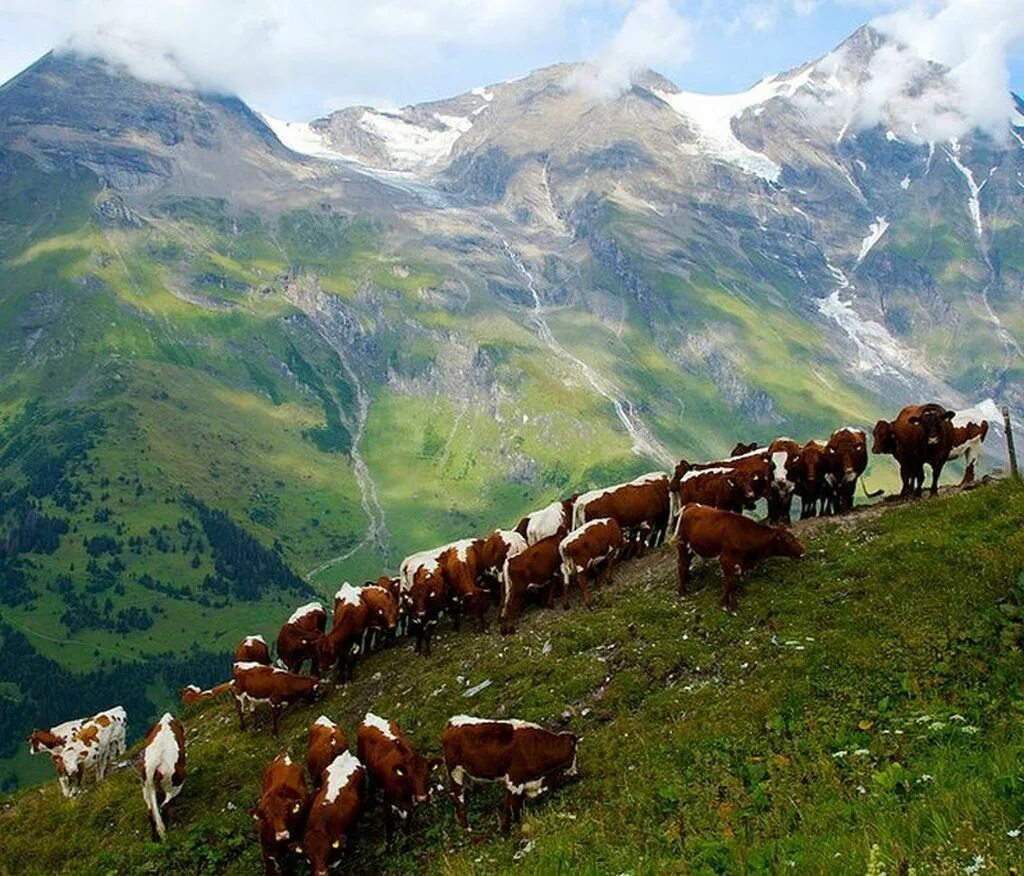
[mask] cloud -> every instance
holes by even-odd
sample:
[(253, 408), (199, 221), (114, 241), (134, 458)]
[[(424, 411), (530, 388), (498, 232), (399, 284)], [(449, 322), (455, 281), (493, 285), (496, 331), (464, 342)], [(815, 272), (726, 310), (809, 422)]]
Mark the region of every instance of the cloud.
[[(442, 69), (499, 52), (527, 54), (533, 46), (569, 31), (570, 16), (585, 0), (375, 0), (370, 4), (359, 0), (177, 0), (39, 0), (11, 0), (21, 20), (45, 21), (51, 42), (126, 65), (133, 74), (158, 83), (237, 93), (249, 99), (256, 97), (267, 109), (287, 112), (286, 104), (321, 103), (326, 97), (406, 92)], [(316, 111), (337, 108), (319, 105)]]
[(630, 9), (619, 28), (603, 51), (595, 58), (570, 75), (569, 85), (591, 96), (603, 99), (613, 99), (630, 88), (637, 74), (649, 68), (676, 67), (691, 56), (693, 49), (693, 27), (689, 21), (679, 14), (667, 0), (639, 0)]
[(949, 141), (979, 129), (1001, 139), (1008, 135), (1008, 122), (1013, 113), (1008, 66), (1009, 53), (1024, 44), (1024, 21), (1019, 0), (946, 0), (942, 2), (920, 2), (872, 20), (873, 28), (890, 38), (871, 55), (865, 71), (847, 49), (835, 52), (820, 66), (823, 73), (841, 78), (858, 77), (816, 107), (805, 107), (810, 111), (833, 115), (833, 122), (862, 130), (882, 124), (903, 138), (917, 143)]

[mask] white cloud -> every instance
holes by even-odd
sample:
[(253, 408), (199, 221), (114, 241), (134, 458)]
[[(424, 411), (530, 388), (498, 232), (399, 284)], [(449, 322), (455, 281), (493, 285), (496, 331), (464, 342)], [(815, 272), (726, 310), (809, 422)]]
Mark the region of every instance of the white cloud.
[(639, 0), (632, 7), (608, 45), (597, 57), (572, 74), (569, 85), (600, 99), (614, 99), (630, 88), (636, 75), (649, 68), (676, 67), (691, 56), (693, 49), (693, 28), (690, 22), (679, 14), (667, 0)]

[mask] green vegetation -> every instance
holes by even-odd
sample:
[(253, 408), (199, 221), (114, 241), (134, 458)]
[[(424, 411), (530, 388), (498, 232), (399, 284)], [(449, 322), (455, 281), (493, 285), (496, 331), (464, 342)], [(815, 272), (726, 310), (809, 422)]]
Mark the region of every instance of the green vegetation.
[[(386, 853), (379, 811), (368, 813), (350, 863), (356, 873), (776, 873), (864, 874), (871, 856), (890, 873), (907, 864), (919, 873), (961, 872), (979, 860), (993, 873), (1024, 865), (1019, 826), (1024, 819), (1024, 666), (1023, 487), (1007, 483), (801, 528), (808, 554), (802, 562), (771, 561), (749, 575), (736, 617), (720, 612), (718, 568), (697, 569), (698, 593), (677, 599), (671, 547), (619, 567), (612, 586), (598, 590), (595, 611), (585, 612), (574, 593), (571, 613), (529, 611), (515, 637), (442, 630), (432, 660), (415, 658), (406, 642), (363, 660), (354, 683), (284, 717), (280, 743), (270, 739), (268, 725), (242, 734), (226, 701), (185, 715), (191, 769), (162, 847), (150, 843), (137, 776), (126, 768), (73, 802), (61, 798), (55, 783), (0, 801), (0, 873), (254, 872), (259, 866), (255, 832), (247, 812), (256, 799), (260, 771), (282, 746), (301, 757), (309, 723), (323, 711), (351, 733), (366, 708), (398, 719), (420, 749), (434, 751), (446, 717), (461, 712), (531, 719), (581, 732), (580, 781), (527, 804), (523, 824), (506, 841), (496, 831), (500, 789), (475, 785), (469, 794), (472, 836), (459, 831), (444, 798), (416, 811), (411, 842)], [(486, 679), (492, 684), (470, 699), (463, 693)]]

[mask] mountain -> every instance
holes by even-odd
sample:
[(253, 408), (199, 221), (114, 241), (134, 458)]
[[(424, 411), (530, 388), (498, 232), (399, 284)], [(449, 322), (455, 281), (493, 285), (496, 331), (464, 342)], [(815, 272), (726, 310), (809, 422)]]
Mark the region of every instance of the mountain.
[(579, 779), (525, 802), (522, 821), (503, 837), (497, 819), (505, 789), (499, 783), (475, 783), (467, 789), (471, 834), (456, 825), (447, 793), (436, 793), (412, 815), (408, 836), (385, 845), (381, 794), (367, 806), (340, 870), (352, 874), (453, 873), (739, 873), (860, 874), (876, 872), (961, 873), (972, 867), (1005, 874), (1021, 867), (1019, 774), (1024, 732), (1020, 719), (1024, 581), (1017, 578), (1024, 541), (1019, 512), (1024, 487), (1005, 482), (924, 502), (871, 508), (833, 525), (797, 524), (809, 554), (799, 562), (777, 559), (751, 571), (740, 598), (739, 617), (719, 611), (720, 574), (716, 563), (694, 568), (695, 592), (682, 601), (675, 595), (675, 552), (670, 546), (616, 567), (611, 585), (596, 588), (593, 612), (575, 597), (570, 611), (528, 608), (514, 637), (491, 636), (441, 625), (431, 660), (414, 659), (409, 647), (391, 647), (363, 658), (352, 682), (312, 703), (285, 710), (275, 739), (262, 706), (258, 725), (240, 733), (232, 703), (217, 700), (178, 712), (186, 727), (187, 773), (169, 816), (166, 842), (151, 843), (136, 769), (117, 769), (75, 801), (64, 800), (51, 774), (47, 786), (0, 798), (0, 871), (20, 874), (171, 873), (253, 874), (260, 866), (256, 827), (249, 813), (258, 800), (261, 770), (283, 749), (302, 763), (311, 722), (326, 713), (352, 738), (367, 709), (397, 721), (418, 753), (439, 754), (441, 729), (453, 714), (517, 717), (579, 734)]
[[(52, 53), (0, 88), (0, 595), (4, 623), (34, 648), (40, 669), (0, 688), (1, 757), (12, 756), (25, 726), (59, 719), (84, 676), (98, 702), (130, 689), (132, 714), (153, 715), (182, 681), (215, 681), (221, 654), (247, 632), (273, 633), (299, 597), (330, 596), (340, 580), (375, 576), (414, 549), (513, 522), (557, 494), (614, 482), (686, 456), (714, 457), (742, 439), (821, 435), (848, 421), (867, 425), (909, 401), (932, 396), (952, 406), (1005, 403), (1022, 416), (1022, 130), (927, 143), (900, 116), (865, 128), (853, 116), (888, 39), (864, 28), (828, 56), (729, 96), (696, 96), (649, 72), (614, 100), (592, 97), (587, 65), (559, 65), (445, 100), (394, 111), (352, 107), (306, 124), (261, 117), (236, 98), (145, 83), (102, 61)], [(941, 93), (946, 71), (922, 68), (915, 93)], [(868, 472), (873, 483), (893, 483), (888, 461)], [(8, 767), (23, 781), (32, 770), (23, 757)]]

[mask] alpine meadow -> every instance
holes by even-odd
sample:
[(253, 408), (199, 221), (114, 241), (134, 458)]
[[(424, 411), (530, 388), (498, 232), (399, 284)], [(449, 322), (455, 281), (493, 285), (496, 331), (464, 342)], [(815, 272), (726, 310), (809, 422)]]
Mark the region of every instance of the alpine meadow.
[[(1007, 443), (1024, 438), (1024, 103), (1011, 92), (1002, 128), (953, 125), (963, 74), (932, 59), (907, 65), (907, 47), (887, 29), (866, 24), (826, 54), (729, 95), (687, 92), (653, 69), (637, 69), (620, 93), (598, 93), (589, 62), (562, 63), (401, 110), (350, 105), (308, 122), (280, 120), (219, 89), (173, 85), (81, 49), (54, 49), (0, 86), (0, 874), (296, 873), (601, 874), (709, 873), (893, 874), (1018, 873), (1024, 865), (1024, 491)], [(877, 113), (868, 108), (899, 58), (903, 90)], [(317, 718), (330, 755), (324, 772), (304, 765)]]

